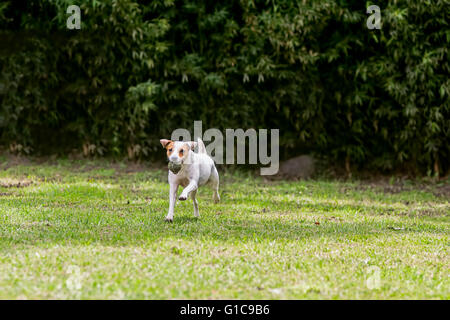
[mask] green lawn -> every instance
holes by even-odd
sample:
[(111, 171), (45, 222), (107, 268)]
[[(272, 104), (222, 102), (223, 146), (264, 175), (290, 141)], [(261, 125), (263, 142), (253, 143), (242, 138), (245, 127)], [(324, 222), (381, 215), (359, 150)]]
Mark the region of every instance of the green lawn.
[(192, 201), (177, 202), (173, 225), (164, 221), (168, 206), (168, 186), (165, 171), (102, 161), (73, 161), (61, 160), (40, 164), (35, 162), (15, 164), (6, 158), (0, 158), (0, 299), (27, 299), (249, 299), (450, 299), (449, 256), (450, 207), (448, 195), (439, 185), (418, 186), (414, 181), (400, 185), (329, 181), (271, 182), (240, 173), (221, 174), (221, 202), (215, 206), (211, 200), (212, 192), (205, 188), (199, 191), (200, 220), (193, 217)]

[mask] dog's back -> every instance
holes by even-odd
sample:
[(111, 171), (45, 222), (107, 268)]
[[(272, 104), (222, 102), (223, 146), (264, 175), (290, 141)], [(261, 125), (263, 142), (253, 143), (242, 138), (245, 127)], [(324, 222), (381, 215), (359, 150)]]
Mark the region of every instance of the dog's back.
[(199, 184), (202, 185), (209, 181), (212, 174), (216, 171), (214, 162), (212, 158), (207, 154), (206, 148), (202, 140), (198, 137), (197, 144), (197, 152), (192, 155), (195, 157), (194, 163), (198, 163), (200, 172), (200, 179)]

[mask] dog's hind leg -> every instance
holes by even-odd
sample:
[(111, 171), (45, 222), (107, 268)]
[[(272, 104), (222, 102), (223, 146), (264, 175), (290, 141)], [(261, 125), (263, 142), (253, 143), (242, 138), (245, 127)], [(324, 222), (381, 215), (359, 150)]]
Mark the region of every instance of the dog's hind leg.
[(194, 213), (195, 218), (196, 217), (199, 217), (199, 213), (198, 204), (196, 197), (197, 190), (195, 190), (190, 193), (190, 196), (193, 201)]
[(211, 186), (211, 187), (213, 190), (213, 197), (214, 203), (218, 203), (220, 201), (219, 190), (219, 176), (216, 167), (213, 167), (210, 180)]

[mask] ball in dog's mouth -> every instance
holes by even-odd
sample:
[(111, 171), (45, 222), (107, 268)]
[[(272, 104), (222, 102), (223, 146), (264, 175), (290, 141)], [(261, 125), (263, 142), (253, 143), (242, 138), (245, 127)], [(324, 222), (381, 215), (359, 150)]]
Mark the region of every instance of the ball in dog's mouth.
[(182, 165), (180, 164), (176, 164), (172, 162), (169, 162), (168, 165), (169, 170), (173, 172), (175, 174), (177, 174), (181, 169)]

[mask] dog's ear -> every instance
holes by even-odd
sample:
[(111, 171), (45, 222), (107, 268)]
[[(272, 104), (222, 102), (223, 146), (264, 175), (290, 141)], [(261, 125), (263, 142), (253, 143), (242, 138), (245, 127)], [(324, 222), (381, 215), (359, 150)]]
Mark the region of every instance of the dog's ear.
[(172, 142), (172, 140), (165, 139), (161, 139), (160, 142), (164, 149), (165, 148), (166, 148), (168, 144)]
[(197, 147), (198, 143), (193, 141), (191, 141), (187, 142), (187, 143), (192, 151), (194, 151), (195, 147)]

